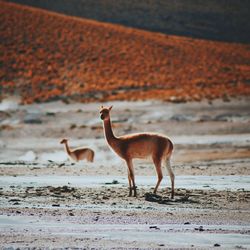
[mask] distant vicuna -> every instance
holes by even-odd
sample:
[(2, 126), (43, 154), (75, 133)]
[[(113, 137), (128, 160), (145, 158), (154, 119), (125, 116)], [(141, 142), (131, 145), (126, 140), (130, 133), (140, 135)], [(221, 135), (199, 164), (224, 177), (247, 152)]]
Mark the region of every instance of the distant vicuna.
[(136, 188), (134, 172), (132, 160), (136, 158), (146, 158), (151, 157), (155, 166), (158, 178), (157, 184), (154, 189), (154, 193), (156, 193), (159, 186), (163, 177), (162, 170), (162, 160), (166, 161), (166, 165), (171, 179), (171, 198), (174, 199), (174, 181), (175, 177), (170, 164), (170, 159), (173, 149), (173, 145), (169, 138), (168, 138), (163, 135), (152, 133), (140, 133), (121, 136), (117, 137), (113, 134), (110, 117), (110, 112), (113, 107), (103, 107), (102, 105), (100, 112), (100, 117), (103, 121), (104, 129), (104, 133), (107, 141), (110, 146), (121, 158), (125, 160), (128, 168), (129, 195), (132, 196), (132, 190), (135, 197), (136, 197)]
[(69, 157), (73, 160), (78, 162), (78, 161), (86, 159), (89, 162), (93, 162), (94, 160), (94, 156), (95, 154), (93, 150), (89, 148), (85, 148), (81, 147), (74, 149), (73, 150), (69, 148), (68, 143), (68, 139), (62, 139), (60, 143), (65, 145), (65, 149)]

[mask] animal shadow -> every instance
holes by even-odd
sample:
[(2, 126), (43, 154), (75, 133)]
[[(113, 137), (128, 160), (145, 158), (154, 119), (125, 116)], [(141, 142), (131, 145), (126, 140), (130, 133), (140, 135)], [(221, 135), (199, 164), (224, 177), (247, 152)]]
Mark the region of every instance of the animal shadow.
[(154, 202), (160, 204), (172, 205), (176, 203), (198, 203), (200, 202), (190, 199), (190, 196), (185, 194), (185, 195), (182, 196), (174, 199), (169, 199), (171, 198), (161, 196), (156, 194), (150, 193), (146, 193), (145, 196), (145, 200), (150, 202)]

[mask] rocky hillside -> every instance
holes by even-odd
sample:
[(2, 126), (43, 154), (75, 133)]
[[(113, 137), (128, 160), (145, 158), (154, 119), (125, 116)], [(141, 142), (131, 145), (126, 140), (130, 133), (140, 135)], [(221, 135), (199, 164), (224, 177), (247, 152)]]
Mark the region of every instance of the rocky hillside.
[(0, 1), (0, 90), (3, 95), (16, 94), (21, 96), (24, 103), (38, 102), (69, 98), (80, 101), (128, 100), (153, 99), (180, 101), (199, 100), (203, 98), (213, 99), (219, 97), (225, 97), (250, 94), (250, 45), (216, 42), (164, 35), (159, 33), (146, 32), (130, 28), (56, 14), (47, 11)]

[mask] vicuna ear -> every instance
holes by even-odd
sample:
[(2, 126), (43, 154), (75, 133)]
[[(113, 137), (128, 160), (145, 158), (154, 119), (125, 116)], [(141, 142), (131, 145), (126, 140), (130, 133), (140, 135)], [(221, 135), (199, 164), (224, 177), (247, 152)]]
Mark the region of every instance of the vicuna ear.
[(109, 107), (109, 112), (113, 107), (113, 105)]

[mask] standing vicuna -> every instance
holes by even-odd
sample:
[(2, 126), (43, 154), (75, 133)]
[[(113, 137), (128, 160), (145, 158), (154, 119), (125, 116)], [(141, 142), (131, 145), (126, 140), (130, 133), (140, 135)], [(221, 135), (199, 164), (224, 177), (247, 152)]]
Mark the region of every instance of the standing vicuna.
[(77, 161), (82, 160), (86, 159), (89, 162), (93, 162), (94, 158), (94, 151), (92, 149), (88, 148), (78, 148), (71, 150), (68, 145), (68, 139), (62, 139), (62, 141), (60, 143), (65, 145), (65, 149), (69, 157), (73, 160), (79, 162)]
[(110, 112), (113, 107), (103, 107), (102, 105), (100, 112), (100, 117), (103, 121), (104, 129), (105, 136), (107, 141), (110, 146), (121, 158), (125, 160), (128, 168), (129, 195), (130, 196), (132, 195), (132, 191), (134, 191), (134, 196), (136, 196), (136, 189), (134, 172), (132, 160), (135, 158), (145, 158), (152, 157), (153, 162), (155, 166), (158, 178), (157, 184), (154, 189), (154, 193), (156, 193), (161, 181), (163, 177), (161, 165), (162, 165), (162, 160), (166, 161), (167, 168), (171, 179), (171, 198), (174, 199), (174, 179), (175, 177), (170, 164), (170, 159), (173, 149), (173, 145), (169, 138), (168, 138), (163, 135), (151, 133), (140, 133), (121, 136), (117, 137), (113, 134), (110, 117)]

